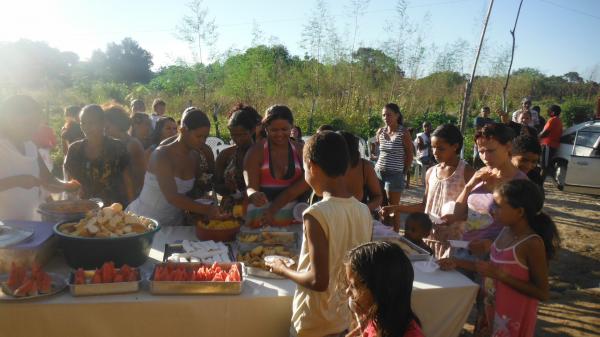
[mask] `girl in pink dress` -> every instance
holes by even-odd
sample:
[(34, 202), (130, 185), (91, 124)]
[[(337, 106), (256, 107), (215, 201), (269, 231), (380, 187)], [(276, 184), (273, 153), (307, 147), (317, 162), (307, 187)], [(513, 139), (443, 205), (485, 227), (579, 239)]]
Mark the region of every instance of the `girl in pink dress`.
[(559, 237), (555, 224), (546, 214), (541, 212), (543, 205), (543, 199), (540, 189), (529, 180), (512, 180), (495, 189), (494, 194), (495, 208), (493, 212), (493, 218), (505, 226), (490, 248), (490, 262), (479, 261), (475, 262), (459, 260), (453, 258), (440, 261), (441, 268), (446, 270), (458, 267), (477, 272), (485, 277), (484, 286), (485, 297), (484, 301), (485, 315), (476, 328), (476, 335), (481, 336), (508, 337), (534, 337), (538, 300), (547, 300), (549, 295), (548, 274), (548, 260), (554, 257), (559, 245)]

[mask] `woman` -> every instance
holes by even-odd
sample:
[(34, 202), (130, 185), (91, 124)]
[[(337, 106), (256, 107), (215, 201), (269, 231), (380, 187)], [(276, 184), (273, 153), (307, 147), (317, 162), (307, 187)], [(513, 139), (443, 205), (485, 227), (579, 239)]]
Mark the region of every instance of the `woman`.
[(230, 132), (231, 138), (235, 145), (224, 150), (219, 154), (216, 160), (215, 181), (215, 189), (223, 198), (221, 203), (227, 209), (231, 208), (234, 204), (245, 196), (246, 188), (243, 173), (243, 164), (244, 158), (248, 150), (254, 143), (254, 137), (257, 126), (261, 122), (261, 117), (253, 107), (241, 104), (239, 104), (233, 107), (228, 115), (228, 127)]
[(81, 108), (77, 106), (68, 106), (64, 111), (65, 123), (61, 130), (61, 134), (62, 146), (63, 154), (66, 154), (70, 145), (76, 141), (84, 138), (84, 136), (80, 126), (79, 115)]
[(486, 255), (492, 242), (496, 238), (503, 226), (491, 216), (494, 208), (493, 190), (502, 183), (517, 179), (527, 179), (526, 175), (511, 163), (511, 153), (513, 133), (509, 127), (501, 123), (494, 123), (486, 125), (475, 134), (475, 142), (481, 158), (485, 166), (475, 173), (463, 189), (456, 202), (454, 214), (441, 217), (450, 224), (467, 220), (462, 229), (462, 240), (470, 241), (468, 251), (464, 249), (457, 249), (456, 254), (460, 257), (472, 259)]
[(167, 144), (159, 146), (152, 154), (145, 177), (144, 185), (140, 195), (127, 209), (133, 213), (155, 219), (162, 226), (184, 225), (184, 217), (183, 210), (204, 215), (211, 219), (219, 216), (218, 206), (212, 205), (204, 205), (196, 202), (185, 194), (192, 190), (195, 180), (200, 178), (197, 174), (198, 168), (199, 152), (209, 134), (211, 124), (207, 116), (199, 108), (191, 107), (185, 110), (182, 117), (182, 124), (177, 139)]
[(304, 144), (304, 140), (302, 138), (302, 131), (300, 127), (298, 126), (294, 126), (291, 131), (291, 139), (292, 139), (297, 142), (300, 143)]
[(130, 176), (132, 180), (134, 197), (137, 197), (142, 189), (146, 167), (146, 160), (143, 146), (141, 142), (127, 133), (131, 125), (131, 121), (124, 108), (117, 105), (108, 105), (103, 107), (105, 114), (105, 134), (109, 137), (119, 140), (126, 146), (131, 161), (129, 166)]
[(51, 175), (39, 154), (31, 139), (41, 123), (41, 106), (29, 96), (19, 95), (8, 98), (0, 107), (0, 166), (0, 220), (19, 220), (28, 221), (39, 220), (39, 216), (36, 211), (41, 201), (40, 196), (40, 189), (43, 188), (51, 192), (73, 192), (79, 189), (79, 183), (75, 181), (65, 182), (59, 181)]
[[(379, 179), (384, 187), (389, 205), (399, 205), (402, 192), (405, 186), (404, 171), (410, 168), (413, 158), (413, 144), (410, 136), (402, 125), (402, 115), (398, 106), (394, 103), (387, 103), (382, 110), (382, 116), (385, 126), (377, 131), (376, 139), (379, 149), (379, 156), (375, 166), (375, 170)], [(399, 214), (395, 214), (392, 223), (395, 231), (399, 230), (400, 220)]]
[(105, 119), (104, 112), (99, 105), (86, 105), (80, 113), (81, 127), (85, 138), (72, 144), (69, 148), (64, 164), (65, 171), (68, 177), (78, 180), (82, 186), (79, 195), (82, 199), (101, 198), (106, 205), (117, 202), (126, 205), (132, 200), (134, 192), (130, 172), (131, 159), (124, 144), (121, 141), (105, 136)]
[(178, 131), (178, 124), (173, 118), (169, 117), (161, 117), (157, 119), (155, 127), (151, 135), (150, 140), (150, 145), (145, 152), (146, 162), (150, 159), (151, 153), (160, 145), (162, 141), (176, 136)]
[(293, 124), (293, 114), (287, 106), (275, 105), (267, 109), (263, 122), (268, 137), (252, 146), (246, 155), (244, 162), (244, 177), (247, 188), (247, 193), (250, 203), (247, 214), (247, 223), (252, 226), (262, 225), (272, 225), (285, 226), (291, 224), (293, 217), (292, 211), (296, 199), (308, 191), (309, 187), (304, 178), (301, 155), (302, 155), (303, 145), (290, 139), (291, 131)]
[(343, 136), (348, 146), (350, 157), (350, 166), (345, 176), (345, 180), (348, 188), (355, 198), (368, 206), (371, 212), (375, 212), (381, 206), (383, 199), (381, 188), (375, 171), (371, 162), (365, 159), (361, 158), (359, 150), (359, 143), (358, 138), (349, 132), (345, 131), (338, 131), (337, 133)]
[(150, 138), (152, 131), (152, 123), (150, 117), (146, 113), (136, 112), (130, 115), (132, 125), (131, 126), (130, 135), (133, 137), (138, 139), (142, 144), (147, 149), (150, 144)]

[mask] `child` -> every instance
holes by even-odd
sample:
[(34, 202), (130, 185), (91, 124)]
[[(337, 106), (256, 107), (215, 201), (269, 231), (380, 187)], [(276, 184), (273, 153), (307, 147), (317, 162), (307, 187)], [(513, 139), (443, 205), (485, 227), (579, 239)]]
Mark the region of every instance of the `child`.
[[(421, 212), (440, 218), (442, 217), (442, 205), (457, 199), (466, 184), (474, 174), (474, 170), (464, 161), (460, 159), (460, 154), (463, 144), (463, 137), (459, 129), (454, 124), (445, 124), (440, 126), (432, 133), (431, 144), (433, 154), (438, 164), (428, 169), (426, 176), (426, 182), (425, 191), (422, 202), (410, 205), (387, 206), (382, 208), (382, 215), (387, 216), (396, 212), (404, 213)], [(434, 226), (433, 233), (431, 239), (436, 241), (434, 245), (435, 257), (440, 258), (449, 248), (448, 239), (459, 238), (459, 234), (454, 232), (447, 226)]]
[(485, 335), (502, 336), (533, 336), (535, 331), (536, 316), (538, 300), (547, 300), (549, 296), (548, 273), (548, 260), (553, 258), (559, 245), (559, 238), (555, 224), (546, 214), (541, 212), (543, 205), (543, 199), (540, 191), (534, 183), (523, 179), (509, 181), (495, 189), (493, 197), (496, 205), (493, 215), (496, 220), (505, 226), (490, 248), (490, 262), (479, 261), (473, 262), (451, 258), (439, 261), (442, 269), (446, 270), (458, 267), (477, 272), (487, 278), (485, 284), (484, 316), (479, 317), (477, 330)]
[(512, 143), (511, 163), (524, 173), (527, 174), (528, 178), (539, 186), (543, 190), (543, 182), (541, 174), (541, 169), (538, 165), (542, 150), (538, 138), (535, 136), (522, 135), (515, 138)]
[(359, 321), (359, 326), (346, 335), (352, 337), (364, 336), (368, 337), (387, 336), (420, 337), (424, 336), (418, 319), (411, 308), (411, 296), (414, 273), (412, 266), (405, 254), (399, 246), (388, 242), (369, 242), (353, 249), (349, 252), (345, 266), (346, 278), (348, 285), (346, 289), (349, 305)]
[(312, 205), (304, 213), (304, 236), (297, 271), (286, 267), (280, 259), (269, 265), (274, 273), (287, 277), (298, 284), (293, 301), (292, 327), (290, 332), (292, 336), (315, 336), (338, 335), (349, 329), (350, 313), (342, 298), (335, 291), (335, 282), (343, 270), (343, 259), (349, 249), (370, 240), (372, 233), (372, 221), (368, 207), (356, 200), (343, 184), (345, 174), (349, 164), (349, 155), (343, 136), (330, 131), (324, 131), (312, 136), (305, 144), (303, 157), (305, 177), (306, 181), (323, 200)]
[(405, 221), (405, 232), (404, 236), (413, 243), (426, 250), (431, 254), (434, 254), (433, 250), (422, 240), (428, 237), (431, 233), (433, 225), (428, 215), (424, 213), (415, 212), (410, 214)]

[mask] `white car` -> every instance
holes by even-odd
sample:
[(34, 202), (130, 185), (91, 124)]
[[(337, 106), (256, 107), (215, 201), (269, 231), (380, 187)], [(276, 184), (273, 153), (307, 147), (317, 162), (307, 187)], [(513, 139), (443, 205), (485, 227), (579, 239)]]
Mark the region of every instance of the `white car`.
[(561, 140), (560, 146), (553, 160), (553, 164), (555, 168), (555, 178), (559, 189), (572, 192), (590, 194), (600, 195), (600, 120), (595, 120), (572, 126), (564, 131)]

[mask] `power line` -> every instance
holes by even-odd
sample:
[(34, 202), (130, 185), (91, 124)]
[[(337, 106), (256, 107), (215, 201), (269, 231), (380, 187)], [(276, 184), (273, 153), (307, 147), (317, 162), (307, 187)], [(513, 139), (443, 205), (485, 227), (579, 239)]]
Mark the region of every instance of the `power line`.
[(576, 13), (590, 17), (595, 19), (600, 20), (600, 16), (597, 16), (583, 11), (565, 6), (551, 1), (545, 0), (538, 0), (540, 1), (554, 6), (560, 8)]
[[(177, 28), (166, 28), (164, 29), (138, 30), (129, 31), (125, 32), (113, 31), (80, 32), (68, 33), (64, 35), (79, 36), (104, 35), (111, 34), (125, 34), (148, 33), (175, 33)], [(302, 21), (306, 20), (306, 17), (297, 17), (293, 18), (281, 19), (273, 20), (269, 20), (245, 22), (220, 25), (218, 25), (218, 28), (223, 28), (245, 26), (253, 25), (255, 22), (259, 24), (285, 23), (287, 22)], [(420, 8), (455, 4), (458, 3), (471, 2), (474, 0), (454, 0), (450, 1), (443, 1), (407, 6), (407, 9), (412, 8)], [(365, 11), (364, 14), (372, 14), (386, 12), (392, 12), (396, 10), (392, 8), (384, 9)], [(338, 14), (330, 16), (333, 18), (346, 16), (343, 14)]]

